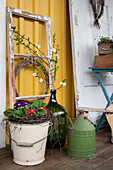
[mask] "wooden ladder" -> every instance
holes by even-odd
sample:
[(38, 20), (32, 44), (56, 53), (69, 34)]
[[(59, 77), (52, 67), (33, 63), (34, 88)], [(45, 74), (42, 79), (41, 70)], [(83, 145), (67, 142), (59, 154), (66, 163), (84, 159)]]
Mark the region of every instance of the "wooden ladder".
[[(40, 21), (46, 24), (47, 42), (48, 59), (49, 67), (49, 73), (50, 73), (52, 62), (50, 62), (50, 60), (52, 57), (52, 44), (51, 27), (51, 21), (50, 17), (44, 16), (39, 15), (34, 13), (19, 9), (7, 6), (7, 39), (8, 57), (8, 61), (9, 79), (9, 84), (10, 102), (10, 108), (13, 108), (14, 104), (16, 101), (17, 100), (34, 99), (38, 98), (42, 99), (50, 96), (50, 94), (37, 95), (33, 96), (22, 96), (18, 97), (16, 96), (15, 87), (15, 70), (14, 61), (15, 57), (21, 57), (26, 58), (31, 56), (28, 54), (14, 54), (13, 39), (12, 21), (12, 16), (14, 15), (20, 17), (22, 17), (34, 20), (35, 21)], [(54, 82), (51, 82), (51, 74), (49, 74), (49, 89), (51, 90), (52, 87)]]

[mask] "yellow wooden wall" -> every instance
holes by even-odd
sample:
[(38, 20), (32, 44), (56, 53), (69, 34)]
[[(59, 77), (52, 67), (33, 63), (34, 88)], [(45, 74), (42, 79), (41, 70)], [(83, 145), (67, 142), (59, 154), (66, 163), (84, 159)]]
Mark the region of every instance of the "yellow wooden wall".
[[(37, 13), (38, 14), (46, 16), (51, 17), (52, 34), (56, 33), (57, 41), (59, 45), (60, 50), (59, 55), (60, 56), (59, 61), (59, 67), (60, 67), (57, 75), (57, 79), (55, 83), (55, 84), (56, 89), (59, 85), (59, 82), (65, 78), (67, 79), (67, 84), (61, 91), (57, 91), (57, 99), (58, 103), (59, 103), (65, 107), (70, 117), (74, 117), (74, 91), (73, 80), (72, 61), (71, 48), (70, 37), (69, 20), (68, 1), (66, 0), (6, 0), (6, 5)], [(13, 17), (13, 26), (14, 24), (21, 34), (25, 34), (30, 37), (31, 41), (37, 44), (41, 44), (42, 50), (45, 50), (46, 46), (45, 42), (46, 42), (45, 30), (45, 26), (42, 24), (35, 21), (28, 20), (21, 17), (19, 18), (17, 17)], [(34, 95), (38, 94), (43, 93), (44, 89), (44, 85), (38, 83), (37, 84), (38, 80), (32, 76), (32, 70), (31, 72), (29, 68), (25, 68), (27, 69), (22, 70), (17, 78), (16, 82), (16, 86), (20, 95), (22, 96), (25, 95)], [(29, 53), (22, 47), (23, 46), (17, 47), (14, 42), (14, 49), (15, 53)], [(7, 107), (9, 107), (9, 98), (8, 77), (8, 68), (7, 71), (7, 97), (6, 95), (7, 103)], [(20, 61), (17, 58), (15, 62), (16, 64)]]

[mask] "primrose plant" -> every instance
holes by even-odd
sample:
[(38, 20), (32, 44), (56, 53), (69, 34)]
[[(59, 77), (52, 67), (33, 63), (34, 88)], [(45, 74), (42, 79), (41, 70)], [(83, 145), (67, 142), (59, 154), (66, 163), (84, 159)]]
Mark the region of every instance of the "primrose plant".
[[(50, 62), (52, 62), (51, 68), (49, 74), (51, 74), (51, 78), (53, 82), (55, 82), (57, 73), (59, 68), (58, 63), (59, 55), (58, 53), (60, 49), (59, 50), (59, 45), (56, 44), (56, 34), (53, 35), (53, 43), (52, 52), (52, 56), (51, 60), (48, 56), (46, 56), (44, 52), (42, 52), (40, 48), (42, 47), (38, 44), (35, 44), (31, 42), (29, 36), (27, 39), (25, 35), (26, 34), (22, 35), (17, 31), (15, 26), (13, 27), (12, 25), (12, 29), (14, 34), (14, 39), (12, 39), (16, 41), (16, 45), (22, 45), (26, 48), (28, 49), (30, 56), (34, 57), (38, 57), (39, 60), (43, 61), (45, 65), (49, 68), (50, 66)], [(31, 70), (33, 70), (33, 76), (38, 78), (41, 83), (43, 82), (44, 84), (48, 83), (43, 79), (45, 78), (40, 77), (40, 75), (38, 71), (37, 73), (37, 68), (33, 66), (31, 66)], [(59, 89), (60, 91), (62, 87), (65, 86), (66, 86), (66, 79), (64, 79), (59, 83), (59, 87), (55, 90)], [(42, 64), (41, 66), (40, 64), (39, 68), (45, 75), (45, 69), (44, 71)]]

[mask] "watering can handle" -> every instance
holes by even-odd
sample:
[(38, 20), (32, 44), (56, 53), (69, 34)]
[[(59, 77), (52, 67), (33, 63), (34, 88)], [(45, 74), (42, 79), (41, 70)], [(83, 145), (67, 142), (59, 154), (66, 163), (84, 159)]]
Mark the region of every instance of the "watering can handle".
[(66, 116), (69, 120), (71, 124), (72, 128), (73, 127), (73, 123), (70, 117)]

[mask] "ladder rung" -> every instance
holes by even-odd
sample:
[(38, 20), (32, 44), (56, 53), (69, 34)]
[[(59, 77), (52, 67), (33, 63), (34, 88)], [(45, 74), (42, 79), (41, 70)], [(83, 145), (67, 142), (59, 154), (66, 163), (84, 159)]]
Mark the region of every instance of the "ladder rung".
[(44, 95), (40, 95), (28, 96), (24, 96), (16, 97), (16, 100), (20, 100), (33, 99), (40, 98), (38, 99), (43, 99), (51, 96), (49, 95), (51, 94), (48, 94)]
[(19, 58), (27, 57), (34, 57), (46, 59), (50, 59), (50, 58), (46, 56), (45, 58), (45, 56), (41, 57), (38, 55), (34, 55), (30, 54), (32, 55), (28, 54), (22, 54), (14, 53), (14, 57), (21, 57)]

